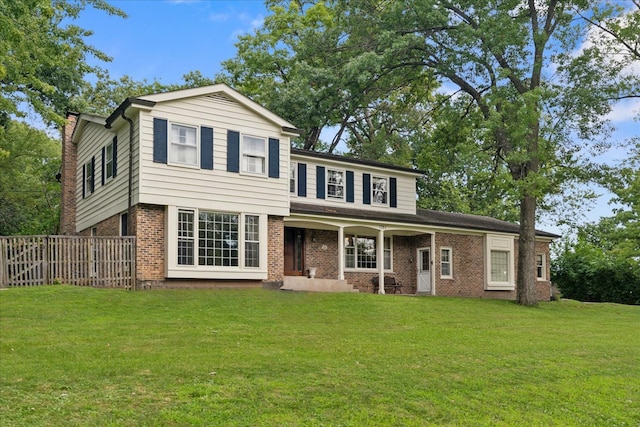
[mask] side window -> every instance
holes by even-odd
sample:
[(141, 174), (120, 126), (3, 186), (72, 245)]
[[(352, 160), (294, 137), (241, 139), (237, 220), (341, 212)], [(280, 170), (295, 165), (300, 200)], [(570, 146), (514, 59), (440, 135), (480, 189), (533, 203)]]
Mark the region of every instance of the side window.
[(545, 255), (543, 254), (536, 254), (536, 276), (538, 280), (545, 280), (546, 278), (546, 270)]
[(194, 265), (194, 211), (190, 210), (178, 210), (178, 265)]
[(290, 165), (289, 186), (289, 190), (292, 195), (297, 195), (297, 172), (298, 166), (296, 162), (291, 162)]

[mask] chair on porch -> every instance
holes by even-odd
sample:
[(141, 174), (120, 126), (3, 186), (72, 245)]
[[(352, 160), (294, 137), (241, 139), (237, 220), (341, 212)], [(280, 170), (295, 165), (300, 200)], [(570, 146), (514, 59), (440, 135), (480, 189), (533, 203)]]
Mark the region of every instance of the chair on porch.
[[(396, 281), (395, 277), (391, 276), (384, 276), (384, 287), (385, 293), (391, 293), (392, 289), (394, 294), (398, 293), (402, 293), (402, 285), (400, 282)], [(375, 276), (372, 278), (373, 288), (373, 292), (378, 294), (379, 288), (379, 276)]]

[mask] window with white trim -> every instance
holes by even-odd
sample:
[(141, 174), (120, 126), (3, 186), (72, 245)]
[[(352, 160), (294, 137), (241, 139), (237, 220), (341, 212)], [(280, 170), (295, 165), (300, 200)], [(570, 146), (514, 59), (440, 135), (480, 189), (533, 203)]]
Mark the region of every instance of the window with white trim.
[(171, 163), (194, 166), (198, 166), (198, 151), (197, 128), (195, 127), (177, 124), (171, 124), (170, 140), (169, 145), (169, 162)]
[(113, 141), (105, 147), (105, 180), (113, 177), (114, 173), (114, 145)]
[(486, 285), (485, 290), (515, 290), (514, 274), (515, 270), (514, 259), (514, 237), (506, 235), (486, 235), (486, 262), (485, 267)]
[[(344, 245), (345, 261), (345, 268), (350, 269), (377, 269), (377, 240), (375, 237), (352, 235), (345, 235)], [(392, 250), (391, 238), (385, 236), (383, 249), (384, 265), (384, 270), (391, 270)]]
[(239, 255), (238, 251), (239, 247), (239, 227), (238, 223), (239, 215), (235, 214), (219, 213), (200, 211), (198, 229), (199, 237), (198, 254), (198, 264), (204, 266), (238, 266), (239, 259)]
[(448, 247), (443, 247), (440, 251), (441, 273), (441, 278), (453, 278), (452, 265), (452, 249)]
[(254, 215), (235, 213), (218, 212), (190, 209), (178, 209), (177, 246), (177, 266), (227, 267), (236, 267), (259, 268), (261, 264), (261, 245), (260, 241), (261, 237), (260, 215)]
[(509, 282), (510, 278), (509, 273), (509, 252), (505, 251), (492, 250), (491, 253), (491, 274), (490, 272), (492, 282)]
[(546, 278), (546, 259), (545, 254), (536, 254), (536, 276), (537, 280), (545, 280)]
[(388, 182), (387, 178), (372, 176), (372, 197), (371, 199), (373, 204), (388, 205)]
[(178, 265), (194, 265), (194, 210), (182, 210), (178, 210)]
[(85, 194), (88, 195), (94, 193), (94, 176), (95, 178), (94, 169), (94, 163), (93, 158), (85, 164)]
[(327, 198), (332, 199), (344, 199), (345, 194), (344, 187), (344, 171), (337, 170), (327, 169)]
[(260, 237), (259, 216), (253, 215), (245, 215), (245, 267), (259, 267), (260, 252), (259, 248), (260, 244)]
[(289, 181), (290, 193), (293, 195), (297, 195), (297, 163), (295, 162), (291, 162), (290, 165), (290, 172)]
[(242, 172), (262, 175), (266, 175), (266, 155), (267, 151), (266, 146), (266, 140), (267, 139), (244, 135), (242, 139), (242, 149), (241, 147), (242, 155)]

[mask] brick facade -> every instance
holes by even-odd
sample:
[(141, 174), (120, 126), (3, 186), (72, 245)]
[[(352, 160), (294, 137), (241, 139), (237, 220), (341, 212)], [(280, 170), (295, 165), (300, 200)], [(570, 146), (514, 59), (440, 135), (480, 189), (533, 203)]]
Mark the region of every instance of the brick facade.
[(163, 282), (165, 278), (165, 249), (166, 245), (165, 241), (166, 237), (165, 228), (165, 207), (156, 205), (139, 204), (134, 206), (133, 209), (130, 234), (136, 236), (136, 257), (137, 279), (139, 287), (153, 287), (159, 282)]
[[(435, 289), (435, 295), (442, 296), (472, 297), (515, 300), (517, 291), (485, 291), (485, 237), (481, 235), (473, 235), (449, 233), (435, 233), (435, 249), (431, 249), (431, 260), (436, 282), (431, 284)], [(402, 293), (415, 295), (417, 288), (417, 262), (418, 248), (431, 248), (431, 234), (423, 234), (415, 236), (393, 236), (393, 273), (387, 273), (403, 284)], [(338, 279), (338, 250), (337, 231), (306, 229), (305, 234), (305, 266), (317, 268), (316, 277), (322, 279)], [(536, 296), (540, 301), (549, 300), (551, 283), (550, 284), (549, 249), (548, 243), (536, 242), (536, 254), (545, 254), (546, 279), (537, 281)], [(373, 279), (378, 273), (371, 271), (345, 271), (345, 278), (349, 283), (362, 292), (373, 292)], [(452, 278), (441, 278), (440, 249), (443, 247), (451, 248), (452, 257)], [(515, 246), (514, 260), (517, 264), (517, 242)], [(515, 274), (517, 274), (517, 265), (515, 266)]]
[(268, 228), (267, 257), (268, 275), (267, 282), (275, 285), (282, 284), (284, 273), (284, 221), (283, 217), (270, 216), (268, 219)]
[(72, 141), (72, 135), (76, 125), (78, 115), (70, 112), (67, 116), (67, 123), (62, 130), (62, 152), (61, 175), (60, 179), (61, 185), (60, 227), (61, 234), (66, 235), (72, 235), (76, 234), (76, 184), (77, 162), (77, 146)]

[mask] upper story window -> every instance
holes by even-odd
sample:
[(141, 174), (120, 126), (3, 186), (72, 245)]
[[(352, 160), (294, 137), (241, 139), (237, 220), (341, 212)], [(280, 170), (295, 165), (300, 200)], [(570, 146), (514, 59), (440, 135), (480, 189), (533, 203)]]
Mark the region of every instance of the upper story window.
[(297, 195), (297, 163), (295, 162), (291, 162), (290, 165), (289, 186), (289, 190), (291, 194), (296, 195)]
[(327, 171), (327, 198), (334, 199), (344, 199), (344, 171), (341, 171), (329, 169)]
[(266, 172), (266, 155), (267, 151), (266, 146), (266, 140), (267, 139), (249, 136), (243, 136), (242, 141), (242, 172), (264, 175)]
[(112, 178), (114, 175), (114, 143), (113, 141), (105, 147), (105, 178), (108, 179)]
[(83, 198), (94, 192), (95, 164), (95, 157), (91, 157), (93, 158), (84, 165)]
[(197, 129), (194, 127), (176, 124), (171, 124), (170, 148), (169, 153), (169, 162), (179, 164), (197, 166), (199, 165), (198, 158)]
[(388, 205), (388, 183), (387, 178), (372, 176), (372, 203), (375, 204)]

